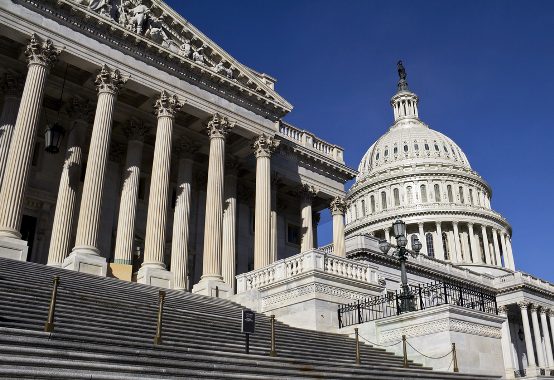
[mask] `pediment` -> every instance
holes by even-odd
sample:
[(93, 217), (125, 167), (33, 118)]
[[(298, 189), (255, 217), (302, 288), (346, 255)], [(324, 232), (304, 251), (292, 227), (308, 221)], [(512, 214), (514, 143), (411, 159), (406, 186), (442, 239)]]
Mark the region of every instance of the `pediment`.
[[(72, 16), (81, 18), (84, 24), (108, 29), (112, 37), (116, 36), (133, 43), (138, 47), (146, 49), (172, 64), (177, 64), (183, 73), (187, 71), (204, 80), (208, 80), (229, 89), (229, 92), (262, 106), (267, 117), (270, 113), (275, 117), (281, 117), (292, 110), (292, 106), (273, 89), (270, 78), (258, 73), (239, 62), (161, 0), (53, 0), (47, 2), (57, 3), (57, 11), (66, 8)], [(36, 2), (27, 0), (18, 0), (28, 5)]]

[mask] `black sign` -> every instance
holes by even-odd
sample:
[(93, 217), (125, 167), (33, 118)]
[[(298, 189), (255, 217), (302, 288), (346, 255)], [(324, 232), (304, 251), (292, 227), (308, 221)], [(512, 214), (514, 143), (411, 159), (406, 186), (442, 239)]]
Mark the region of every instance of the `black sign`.
[(249, 334), (253, 334), (255, 331), (255, 314), (253, 311), (244, 309), (242, 311), (242, 319), (241, 332), (244, 333)]

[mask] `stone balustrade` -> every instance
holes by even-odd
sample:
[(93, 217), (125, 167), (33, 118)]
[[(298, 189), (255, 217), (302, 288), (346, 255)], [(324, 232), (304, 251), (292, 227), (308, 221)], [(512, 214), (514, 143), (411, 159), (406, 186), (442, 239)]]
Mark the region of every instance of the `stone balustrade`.
[(501, 277), (494, 278), (494, 283), (498, 288), (502, 288), (515, 286), (524, 284), (534, 286), (541, 289), (554, 294), (554, 284), (525, 273), (521, 272), (514, 272)]
[(338, 162), (344, 163), (343, 149), (339, 146), (328, 143), (325, 141), (318, 138), (313, 134), (307, 131), (299, 129), (287, 123), (281, 122), (279, 124), (279, 134), (284, 137), (301, 145), (333, 159)]
[(311, 272), (317, 271), (340, 277), (340, 278), (376, 283), (378, 279), (376, 271), (369, 267), (367, 263), (352, 260), (341, 257), (319, 250), (312, 250), (284, 259), (277, 261), (266, 267), (236, 276), (237, 280), (237, 294), (245, 292), (249, 290), (256, 289), (287, 279), (304, 276)]
[(333, 253), (334, 247), (334, 246), (332, 243), (318, 248), (320, 250), (324, 252), (325, 253)]

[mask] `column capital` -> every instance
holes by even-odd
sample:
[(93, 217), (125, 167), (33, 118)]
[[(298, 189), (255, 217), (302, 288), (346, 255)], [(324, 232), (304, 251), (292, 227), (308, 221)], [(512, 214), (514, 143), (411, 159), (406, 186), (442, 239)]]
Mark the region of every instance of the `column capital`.
[(162, 90), (159, 96), (156, 100), (154, 105), (155, 113), (158, 118), (163, 117), (169, 117), (174, 118), (176, 113), (183, 105), (175, 94), (171, 95), (166, 91)]
[(127, 121), (127, 125), (123, 128), (123, 132), (129, 141), (139, 141), (143, 142), (145, 137), (148, 133), (150, 131), (150, 127), (144, 124), (143, 120), (136, 118), (132, 118)]
[(529, 302), (521, 301), (517, 303), (517, 304), (521, 310), (526, 310), (530, 307), (530, 303)]
[(539, 310), (539, 314), (541, 315), (545, 315), (549, 313), (549, 309), (545, 308), (546, 307), (541, 306)]
[(62, 50), (56, 48), (50, 39), (46, 39), (45, 41), (41, 41), (41, 40), (36, 33), (33, 33), (29, 42), (26, 48), (25, 53), (29, 66), (34, 65), (40, 65), (45, 67), (49, 69), (56, 63), (59, 54)]
[(280, 140), (273, 137), (262, 134), (255, 138), (254, 138), (251, 146), (255, 154), (256, 158), (263, 157), (270, 157), (280, 144)]
[(424, 224), (424, 222), (418, 222), (418, 227), (423, 228)]
[(502, 315), (506, 316), (508, 311), (508, 305), (500, 305), (502, 306), (498, 306), (498, 313)]
[(473, 228), (474, 223), (471, 222), (467, 222), (469, 228)]
[(298, 189), (297, 191), (298, 195), (302, 198), (303, 201), (309, 201), (311, 202), (316, 196), (318, 192), (313, 185), (306, 184), (302, 184)]
[(116, 95), (118, 94), (123, 86), (127, 82), (127, 78), (124, 78), (118, 69), (111, 70), (107, 65), (103, 64), (99, 72), (96, 77), (95, 83), (98, 93), (110, 93)]
[(538, 308), (539, 310), (539, 305), (533, 304), (529, 304), (528, 307), (531, 311), (532, 312), (537, 312)]
[(344, 215), (347, 209), (347, 205), (345, 200), (343, 197), (337, 196), (330, 202), (330, 206), (329, 208), (333, 216), (334, 215)]
[(180, 158), (185, 158), (189, 159), (193, 157), (195, 153), (200, 149), (200, 145), (195, 142), (187, 136), (182, 135), (177, 141), (175, 145), (175, 151), (176, 155)]
[(230, 130), (236, 126), (236, 122), (230, 122), (228, 118), (221, 115), (217, 113), (212, 116), (212, 117), (207, 124), (207, 130), (209, 138), (224, 138), (228, 134)]
[(83, 121), (87, 123), (92, 123), (94, 116), (95, 111), (95, 107), (91, 103), (89, 99), (84, 98), (77, 96), (73, 96), (69, 102), (65, 105), (65, 111), (70, 118), (76, 121), (76, 120)]
[(15, 72), (7, 72), (3, 74), (0, 80), (0, 87), (5, 96), (17, 97), (21, 97), (23, 89), (25, 82), (25, 77), (19, 73)]
[(452, 223), (454, 226), (458, 226), (458, 221), (452, 221)]

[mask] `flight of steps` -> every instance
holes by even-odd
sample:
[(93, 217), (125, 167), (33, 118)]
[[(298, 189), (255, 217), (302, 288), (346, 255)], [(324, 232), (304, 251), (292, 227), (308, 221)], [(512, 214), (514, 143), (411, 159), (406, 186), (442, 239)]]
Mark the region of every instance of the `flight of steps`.
[[(225, 300), (201, 296), (179, 291), (167, 291), (163, 320), (163, 342), (159, 345), (152, 344), (156, 329), (159, 288), (109, 278), (105, 278), (29, 263), (0, 258), (0, 378), (25, 379), (241, 379), (495, 379), (491, 377), (437, 372), (410, 362), (410, 369), (402, 368), (402, 359), (381, 349), (362, 344), (361, 351), (362, 365), (355, 365), (355, 344), (353, 339), (339, 334), (323, 333), (295, 328), (276, 322), (277, 357), (270, 357), (270, 318), (261, 314), (257, 314), (256, 333), (250, 337), (250, 355), (244, 354), (244, 335), (240, 333), (241, 306)], [(55, 313), (55, 327), (52, 333), (43, 332), (49, 306), (53, 275), (61, 276)]]

